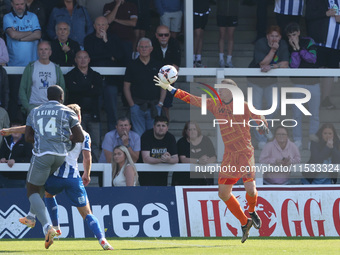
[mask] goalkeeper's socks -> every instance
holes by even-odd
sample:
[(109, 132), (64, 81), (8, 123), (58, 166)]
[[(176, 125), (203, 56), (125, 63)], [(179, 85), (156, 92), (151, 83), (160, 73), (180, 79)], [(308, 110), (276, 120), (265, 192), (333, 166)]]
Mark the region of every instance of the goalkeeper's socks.
[(231, 212), (240, 222), (242, 226), (246, 225), (247, 223), (248, 218), (247, 217), (242, 210), (238, 201), (233, 194), (227, 201), (224, 201), (227, 206), (227, 207)]
[(246, 199), (248, 203), (249, 207), (248, 211), (250, 212), (248, 213), (251, 213), (255, 211), (255, 207), (257, 202), (258, 192), (256, 192), (255, 196), (251, 197), (247, 192), (246, 195)]

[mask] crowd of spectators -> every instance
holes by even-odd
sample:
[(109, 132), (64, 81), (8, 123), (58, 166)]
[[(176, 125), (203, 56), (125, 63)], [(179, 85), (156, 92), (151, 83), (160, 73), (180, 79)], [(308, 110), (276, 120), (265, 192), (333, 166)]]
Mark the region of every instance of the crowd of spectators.
[[(169, 64), (179, 69), (181, 65), (181, 51), (178, 36), (182, 29), (183, 1), (141, 0), (115, 0), (102, 6), (102, 14), (93, 18), (86, 7), (80, 4), (87, 1), (67, 0), (50, 1), (38, 0), (11, 0), (0, 2), (1, 29), (3, 36), (0, 41), (0, 128), (7, 127), (16, 120), (23, 123), (30, 110), (46, 101), (46, 90), (50, 84), (59, 84), (66, 92), (66, 103), (78, 103), (82, 109), (82, 125), (92, 137), (92, 154), (93, 162), (116, 162), (119, 169), (126, 169), (113, 156), (115, 146), (125, 146), (129, 154), (121, 150), (126, 158), (131, 157), (133, 162), (159, 163), (195, 163), (204, 164), (216, 162), (216, 155), (210, 140), (202, 135), (196, 123), (187, 123), (178, 148), (173, 136), (168, 132), (168, 127), (173, 96), (169, 93), (154, 86), (153, 77), (162, 65)], [(257, 36), (254, 42), (254, 58), (248, 67), (259, 68), (263, 73), (278, 68), (338, 68), (340, 57), (338, 46), (340, 34), (335, 32), (340, 22), (339, 8), (331, 4), (335, 1), (307, 0), (298, 0), (288, 9), (289, 0), (275, 0), (274, 11), (277, 25), (268, 26), (266, 15), (268, 0), (257, 0)], [(234, 41), (234, 31), (238, 24), (239, 1), (227, 0), (218, 0), (216, 16), (219, 30), (218, 51), (219, 67), (233, 67), (232, 57)], [(291, 79), (293, 86), (308, 89), (312, 96), (308, 107), (312, 114), (310, 121), (309, 132), (311, 149), (319, 127), (319, 106), (334, 110), (335, 106), (330, 99), (333, 81), (329, 77), (321, 79)], [(211, 1), (201, 0), (194, 0), (194, 45), (193, 50), (195, 67), (203, 67), (202, 56), (204, 30), (209, 20)], [(253, 88), (255, 109), (261, 109), (264, 102), (269, 109), (272, 104), (272, 89), (277, 87), (277, 78), (268, 76), (258, 80), (248, 76), (248, 86)], [(125, 76), (102, 76), (90, 67), (126, 67)], [(166, 173), (160, 173), (159, 178), (150, 178), (147, 173), (139, 174), (140, 185), (167, 185)], [(119, 118), (118, 107), (118, 96), (120, 92), (124, 95), (124, 99), (130, 108), (131, 118)], [(285, 151), (285, 147), (275, 139), (267, 144), (267, 137), (258, 135), (256, 131), (255, 137), (261, 150), (271, 145)], [(285, 140), (287, 146), (293, 142), (299, 150), (302, 146), (302, 127), (299, 125), (293, 129), (293, 141)], [(159, 25), (149, 37), (151, 19), (149, 6), (152, 4), (159, 16)], [(25, 67), (23, 74), (7, 76), (4, 65)], [(108, 133), (101, 142), (101, 109), (105, 109)], [(199, 147), (202, 142), (204, 149), (210, 148), (207, 153), (189, 156), (187, 149)], [(174, 174), (173, 185), (190, 183), (190, 178)], [(293, 109), (294, 119), (301, 123), (301, 111)], [(64, 76), (61, 71), (60, 66), (74, 67)], [(300, 29), (303, 8), (306, 28)], [(210, 184), (204, 178), (195, 183)], [(223, 49), (227, 39), (227, 54), (226, 58)], [(135, 177), (139, 175), (134, 173), (132, 184), (137, 185)], [(306, 36), (302, 36), (302, 30), (306, 32)], [(334, 128), (332, 136), (337, 136)], [(267, 118), (274, 118), (275, 113)]]

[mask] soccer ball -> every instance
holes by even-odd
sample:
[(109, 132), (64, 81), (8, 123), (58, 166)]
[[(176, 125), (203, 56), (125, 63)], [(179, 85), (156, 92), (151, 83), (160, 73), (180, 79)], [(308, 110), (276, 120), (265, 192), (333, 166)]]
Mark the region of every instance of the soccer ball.
[(159, 71), (158, 76), (163, 83), (166, 84), (171, 84), (175, 82), (176, 82), (177, 78), (178, 78), (178, 74), (177, 70), (174, 66), (170, 65), (166, 65), (159, 69)]

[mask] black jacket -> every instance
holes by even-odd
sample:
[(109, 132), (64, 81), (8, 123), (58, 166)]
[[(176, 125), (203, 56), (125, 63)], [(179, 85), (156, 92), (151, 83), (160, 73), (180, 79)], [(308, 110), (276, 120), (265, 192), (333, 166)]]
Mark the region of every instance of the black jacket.
[(58, 39), (53, 40), (51, 43), (52, 54), (50, 58), (51, 61), (61, 66), (74, 66), (75, 64), (75, 56), (76, 54), (80, 49), (79, 43), (69, 38), (67, 42), (67, 44), (70, 48), (70, 52), (69, 50), (65, 55), (65, 53), (62, 49), (62, 47)]
[(153, 50), (151, 53), (151, 57), (155, 59), (156, 60), (161, 61), (163, 65), (171, 65), (175, 64), (179, 67), (181, 63), (181, 53), (180, 46), (177, 40), (173, 38), (170, 38), (168, 42), (168, 47), (164, 58), (163, 55), (163, 50), (162, 52), (161, 46), (157, 38), (153, 38), (152, 40)]
[(6, 158), (7, 160), (12, 159), (14, 159), (16, 163), (29, 163), (32, 155), (32, 150), (33, 146), (31, 143), (27, 143), (23, 134), (22, 136), (16, 144), (11, 149), (12, 137), (13, 136), (8, 136), (4, 138), (4, 140), (0, 149), (0, 158)]
[(65, 82), (68, 96), (67, 100), (68, 104), (76, 103), (80, 106), (82, 110), (82, 114), (91, 114), (93, 121), (100, 121), (99, 98), (101, 94), (103, 80), (99, 73), (95, 71), (89, 67), (87, 75), (85, 75), (76, 67), (65, 75)]
[(307, 28), (307, 34), (312, 38), (313, 38), (316, 43), (326, 43), (327, 37), (330, 18), (326, 16), (326, 13), (328, 9), (328, 0), (306, 0), (306, 9), (305, 16)]

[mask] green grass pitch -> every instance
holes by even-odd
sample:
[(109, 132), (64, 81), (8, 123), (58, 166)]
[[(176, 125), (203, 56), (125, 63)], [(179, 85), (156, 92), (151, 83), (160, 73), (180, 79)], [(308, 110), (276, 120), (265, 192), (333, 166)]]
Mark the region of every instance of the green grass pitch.
[(340, 250), (340, 238), (274, 238), (250, 238), (242, 245), (239, 238), (108, 238), (109, 242), (115, 249), (112, 251), (103, 251), (97, 240), (92, 238), (80, 239), (56, 239), (53, 245), (47, 250), (44, 249), (44, 239), (23, 239), (19, 240), (5, 239), (0, 240), (0, 254), (19, 255), (34, 255), (38, 254), (61, 255), (88, 255), (108, 253), (123, 255), (126, 254), (131, 254), (135, 255), (140, 254), (144, 255), (157, 254), (157, 255), (164, 254), (185, 255), (189, 254), (196, 255), (233, 254), (239, 254), (254, 255), (259, 254), (263, 255), (268, 254), (272, 255), (291, 254), (339, 254)]

